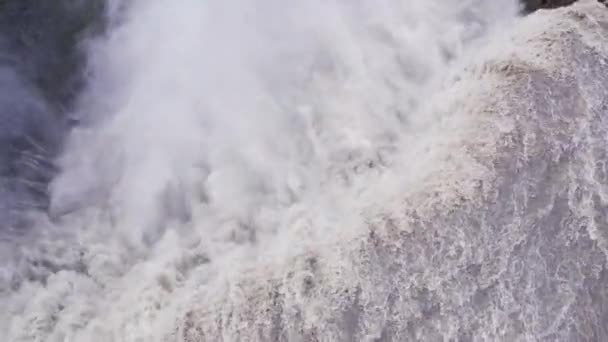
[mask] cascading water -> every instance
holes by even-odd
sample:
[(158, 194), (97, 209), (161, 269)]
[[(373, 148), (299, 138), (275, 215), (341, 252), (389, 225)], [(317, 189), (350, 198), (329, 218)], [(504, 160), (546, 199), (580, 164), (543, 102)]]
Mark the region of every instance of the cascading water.
[[(493, 252), (481, 249), (475, 257), (496, 258), (496, 271), (472, 261), (476, 244), (466, 245), (466, 238), (476, 236), (489, 247), (511, 226), (515, 235), (526, 226), (528, 198), (509, 212), (505, 186), (528, 193), (527, 185), (542, 177), (522, 166), (525, 182), (513, 175), (510, 185), (497, 185), (504, 165), (498, 135), (519, 129), (517, 121), (479, 113), (496, 110), (512, 96), (492, 70), (511, 75), (521, 67), (540, 71), (543, 67), (500, 63), (500, 51), (517, 55), (503, 45), (522, 43), (508, 35), (516, 24), (534, 34), (535, 22), (516, 18), (521, 6), (514, 0), (387, 0), (371, 1), (185, 0), (107, 1), (107, 32), (87, 40), (87, 79), (69, 115), (75, 122), (55, 163), (58, 171), (49, 185), (49, 210), (28, 214), (32, 223), (28, 235), (3, 239), (0, 283), (0, 330), (7, 341), (181, 341), (300, 340), (311, 341), (400, 340), (538, 338), (557, 326), (521, 328), (499, 325), (503, 317), (497, 314), (481, 315), (497, 286), (488, 279), (498, 278), (502, 260), (499, 247)], [(405, 233), (414, 236), (406, 247), (382, 247), (386, 241), (401, 241)], [(447, 319), (463, 306), (481, 313), (464, 312), (461, 324)], [(459, 277), (461, 269), (478, 278), (477, 289)], [(498, 207), (484, 206), (495, 189)], [(395, 254), (412, 259), (394, 266)], [(359, 246), (363, 235), (372, 245)], [(471, 296), (474, 306), (461, 304)], [(507, 145), (521, 138), (514, 133)], [(534, 146), (526, 136), (524, 146)]]

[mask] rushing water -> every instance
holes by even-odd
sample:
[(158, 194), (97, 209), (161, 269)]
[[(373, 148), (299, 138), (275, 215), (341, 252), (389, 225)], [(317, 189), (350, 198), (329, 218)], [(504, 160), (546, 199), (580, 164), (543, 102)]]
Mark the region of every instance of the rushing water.
[[(593, 190), (576, 162), (581, 156), (569, 150), (572, 143), (588, 146), (587, 164), (600, 160), (602, 134), (591, 132), (580, 118), (568, 118), (568, 111), (591, 113), (604, 105), (588, 93), (603, 91), (599, 82), (563, 88), (604, 70), (584, 61), (598, 53), (591, 33), (580, 47), (566, 44), (551, 60), (541, 62), (517, 48), (542, 33), (542, 20), (517, 18), (519, 4), (514, 0), (364, 0), (350, 1), (208, 0), (107, 0), (105, 32), (80, 41), (87, 54), (86, 78), (67, 114), (75, 124), (68, 132), (64, 123), (53, 137), (53, 146), (63, 146), (61, 154), (50, 153), (48, 202), (14, 214), (28, 219), (27, 228), (0, 230), (0, 329), (6, 341), (110, 341), (383, 340), (494, 339), (577, 338), (578, 327), (597, 339), (604, 311), (590, 307), (596, 320), (577, 320), (571, 305), (581, 284), (568, 282), (565, 270), (593, 273), (602, 280), (602, 224), (584, 223), (593, 205), (601, 206), (601, 190)], [(23, 80), (17, 68), (0, 69), (0, 89), (13, 89), (0, 96), (0, 106), (17, 106), (30, 115), (44, 111), (48, 103)], [(588, 228), (593, 242), (577, 247), (592, 254), (547, 266), (562, 246), (549, 240), (574, 226)], [(600, 17), (562, 25), (543, 12), (538, 16), (566, 33), (596, 31)], [(560, 275), (563, 281), (539, 280), (542, 265)], [(51, 132), (56, 122), (43, 115), (32, 121)], [(2, 137), (22, 126), (3, 119), (0, 129)], [(580, 68), (557, 75), (570, 56)], [(533, 236), (534, 227), (554, 227), (554, 231)], [(1, 196), (14, 204), (23, 191)], [(521, 291), (513, 289), (515, 278), (527, 282)], [(538, 304), (518, 308), (513, 302), (529, 300)], [(555, 209), (573, 216), (545, 215)], [(525, 268), (521, 277), (504, 278)], [(540, 55), (544, 48), (528, 43)], [(564, 167), (581, 177), (567, 176)]]

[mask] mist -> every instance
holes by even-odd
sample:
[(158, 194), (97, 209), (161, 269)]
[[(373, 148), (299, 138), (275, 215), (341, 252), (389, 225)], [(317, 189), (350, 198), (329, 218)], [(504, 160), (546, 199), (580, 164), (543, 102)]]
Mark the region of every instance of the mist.
[[(7, 310), (0, 317), (2, 331), (9, 331), (14, 340), (155, 341), (166, 335), (197, 289), (222, 287), (223, 282), (261, 260), (281, 260), (313, 246), (339, 239), (365, 220), (361, 212), (403, 192), (424, 170), (424, 149), (443, 138), (434, 131), (442, 117), (428, 108), (443, 100), (435, 95), (449, 87), (454, 71), (475, 57), (476, 48), (489, 41), (515, 19), (520, 8), (516, 0), (466, 1), (364, 1), (304, 1), (288, 3), (276, 0), (180, 1), (159, 0), (111, 1), (106, 5), (107, 31), (85, 41), (87, 60), (85, 78), (68, 116), (78, 124), (71, 128), (53, 165), (58, 169), (50, 182), (48, 214), (35, 223), (44, 233), (33, 242), (24, 242), (20, 253), (26, 257), (3, 271), (5, 282), (13, 287), (0, 301)], [(30, 105), (44, 112), (44, 105), (32, 94)], [(0, 70), (0, 86), (14, 74)]]
[(311, 2), (286, 6), (278, 1), (183, 2), (179, 6), (165, 1), (137, 2), (122, 7), (123, 22), (94, 44), (90, 57), (93, 79), (81, 99), (78, 113), (86, 124), (75, 129), (60, 164), (63, 172), (53, 184), (53, 214), (59, 215), (89, 207), (103, 207), (114, 216), (118, 234), (125, 234), (131, 243), (156, 240), (168, 226), (167, 221), (191, 222), (206, 239), (225, 230), (249, 229), (254, 236), (280, 231), (289, 207), (331, 196), (332, 185), (339, 183), (348, 188), (366, 185), (367, 168), (378, 173), (404, 149), (403, 140), (424, 124), (424, 114), (417, 114), (425, 98), (441, 87), (449, 67), (490, 29), (516, 15), (517, 3), (472, 2), (455, 5), (431, 2), (405, 4), (395, 0), (377, 3)]

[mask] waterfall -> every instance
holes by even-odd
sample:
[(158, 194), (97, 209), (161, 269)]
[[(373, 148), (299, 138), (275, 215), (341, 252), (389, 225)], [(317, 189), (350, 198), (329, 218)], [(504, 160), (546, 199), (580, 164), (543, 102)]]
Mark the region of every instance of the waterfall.
[[(11, 100), (27, 114), (56, 111), (33, 121), (53, 134), (54, 151), (45, 157), (44, 202), (14, 215), (27, 218), (27, 229), (0, 237), (0, 331), (10, 341), (357, 341), (458, 340), (600, 340), (606, 336), (605, 282), (607, 252), (605, 99), (608, 50), (602, 42), (608, 31), (608, 13), (601, 5), (589, 0), (568, 7), (519, 16), (522, 6), (515, 0), (365, 0), (349, 1), (207, 0), (107, 0), (103, 7), (104, 25), (77, 37), (84, 60), (68, 100), (52, 98), (16, 68), (0, 69), (0, 87), (12, 90), (0, 96), (0, 105)], [(0, 126), (12, 130), (13, 113)]]

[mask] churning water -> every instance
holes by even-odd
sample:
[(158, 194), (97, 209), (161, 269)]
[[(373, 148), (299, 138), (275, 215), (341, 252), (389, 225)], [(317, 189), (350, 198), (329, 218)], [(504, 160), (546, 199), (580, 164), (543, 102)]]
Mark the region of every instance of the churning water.
[(70, 115), (77, 123), (66, 139), (50, 184), (48, 209), (27, 214), (32, 226), (27, 232), (1, 238), (0, 297), (0, 330), (5, 341), (374, 341), (574, 338), (605, 336), (606, 307), (576, 304), (601, 296), (605, 270), (606, 226), (602, 224), (605, 174), (596, 165), (604, 160), (605, 101), (594, 95), (607, 89), (597, 75), (606, 70), (606, 49), (594, 43), (606, 32), (608, 20), (596, 4), (585, 3), (576, 11), (558, 10), (518, 19), (519, 4), (514, 0), (316, 0), (287, 2), (276, 0), (109, 0), (106, 33), (83, 42), (87, 52), (87, 80)]

